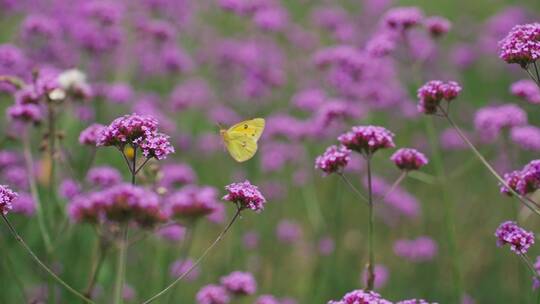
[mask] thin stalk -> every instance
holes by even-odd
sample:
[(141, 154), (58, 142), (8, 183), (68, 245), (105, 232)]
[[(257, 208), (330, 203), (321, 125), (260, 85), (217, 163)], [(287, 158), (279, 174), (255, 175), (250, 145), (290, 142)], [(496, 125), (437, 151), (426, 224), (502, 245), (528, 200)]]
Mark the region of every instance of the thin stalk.
[(509, 190), (510, 193), (515, 196), (528, 208), (535, 213), (540, 216), (540, 211), (536, 207), (536, 202), (521, 195), (511, 188), (489, 163), (477, 149), (474, 145), (451, 118), (448, 114), (443, 108), (439, 106), (439, 109), (442, 111), (443, 115), (458, 134), (467, 144), (473, 152), (478, 158), (482, 163), (502, 185)]
[[(186, 260), (189, 256), (191, 249), (193, 243), (195, 230), (197, 222), (195, 221), (190, 224), (188, 229), (186, 231), (186, 237), (180, 249), (180, 256), (181, 260), (186, 261)], [(180, 286), (177, 285), (170, 291), (166, 297), (166, 299), (165, 303), (169, 303), (171, 302), (171, 298), (177, 293)]]
[(147, 304), (152, 302), (169, 291), (172, 288), (198, 266), (204, 259), (208, 254), (222, 239), (240, 215), (241, 209), (237, 207), (237, 211), (223, 231), (222, 231), (214, 241), (203, 253), (188, 270), (183, 273), (166, 287), (153, 296), (144, 301), (142, 304)]
[(115, 283), (113, 303), (115, 304), (119, 304), (123, 303), (122, 293), (124, 284), (125, 277), (126, 261), (126, 257), (128, 242), (128, 223), (124, 224), (121, 230), (122, 238), (119, 245), (117, 265)]
[(36, 204), (38, 224), (42, 238), (44, 242), (47, 253), (50, 254), (53, 248), (49, 234), (46, 226), (44, 213), (43, 206), (40, 200), (39, 194), (35, 178), (33, 158), (32, 157), (30, 144), (29, 139), (29, 134), (27, 133), (22, 137), (23, 143), (23, 151), (26, 167), (29, 185), (32, 198)]
[(152, 158), (149, 157), (147, 158), (146, 158), (144, 162), (135, 170), (135, 175), (139, 173), (150, 159)]
[(366, 158), (367, 167), (368, 189), (368, 206), (369, 210), (368, 229), (368, 248), (369, 254), (368, 271), (367, 286), (367, 290), (372, 290), (374, 287), (375, 276), (374, 269), (374, 226), (373, 197), (372, 188), (371, 155), (367, 155)]
[(401, 183), (404, 179), (404, 178), (408, 176), (408, 171), (402, 171), (402, 172), (396, 180), (390, 187), (383, 195), (383, 196), (376, 200), (376, 203), (380, 202), (385, 200), (387, 196), (395, 190)]
[(57, 275), (47, 266), (37, 256), (31, 249), (17, 232), (10, 222), (7, 218), (6, 215), (0, 212), (0, 214), (8, 227), (10, 232), (13, 236), (21, 245), (38, 265), (44, 270), (55, 280), (69, 291), (79, 298), (87, 303), (95, 303), (90, 299), (89, 299), (80, 293), (68, 284)]
[(93, 257), (92, 267), (85, 292), (85, 296), (90, 298), (95, 285), (97, 279), (106, 256), (107, 250), (107, 246), (103, 242), (100, 235), (97, 240), (96, 248), (96, 252)]
[(462, 287), (460, 263), (460, 257), (456, 247), (455, 217), (452, 207), (452, 202), (448, 192), (445, 186), (447, 183), (447, 176), (442, 156), (437, 139), (436, 131), (432, 120), (426, 120), (425, 123), (426, 131), (433, 156), (433, 160), (437, 176), (439, 188), (441, 193), (444, 210), (445, 231), (447, 236), (452, 273), (454, 283), (454, 296), (456, 303), (462, 295)]
[(537, 81), (537, 83), (540, 87), (540, 75), (536, 62), (537, 61), (533, 62), (534, 67)]
[(536, 270), (535, 269), (532, 263), (529, 258), (526, 254), (518, 254), (518, 255), (524, 262), (529, 269), (533, 274), (534, 277), (539, 278), (540, 278), (540, 276)]
[(131, 178), (131, 184), (134, 185), (136, 184), (136, 175), (138, 171), (139, 170), (136, 170), (137, 151), (137, 149), (138, 148), (134, 147), (134, 152), (132, 161)]
[(524, 67), (523, 69), (524, 69), (532, 80), (540, 87), (540, 79), (535, 78), (533, 74), (529, 71), (528, 67)]
[(357, 189), (343, 173), (338, 173), (338, 174), (341, 178), (355, 194), (359, 196), (363, 202), (368, 203), (368, 199), (362, 194), (360, 190)]

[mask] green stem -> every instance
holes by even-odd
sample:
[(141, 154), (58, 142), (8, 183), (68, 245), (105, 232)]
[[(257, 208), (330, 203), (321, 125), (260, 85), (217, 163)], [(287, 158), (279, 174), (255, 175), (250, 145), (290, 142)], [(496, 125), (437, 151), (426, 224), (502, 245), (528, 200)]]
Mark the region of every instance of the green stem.
[(478, 158), (482, 163), (492, 174), (505, 188), (528, 208), (535, 213), (540, 216), (540, 211), (536, 207), (536, 203), (530, 199), (521, 195), (511, 188), (489, 163), (477, 149), (474, 145), (451, 118), (447, 112), (440, 105), (439, 108), (443, 114), (443, 115), (458, 134), (467, 144), (473, 152)]
[(23, 151), (26, 167), (29, 185), (32, 198), (36, 205), (37, 216), (39, 229), (46, 248), (47, 254), (52, 254), (52, 246), (50, 237), (46, 226), (44, 214), (43, 206), (40, 200), (39, 194), (35, 178), (34, 167), (29, 138), (29, 134), (27, 133), (22, 137), (23, 143)]
[(171, 289), (201, 263), (208, 254), (221, 240), (229, 230), (240, 215), (241, 209), (237, 207), (237, 211), (229, 223), (225, 228), (218, 236), (214, 241), (203, 253), (188, 270), (183, 273), (176, 279), (163, 289), (153, 296), (144, 301), (142, 304), (147, 304), (152, 302), (169, 291)]
[(368, 271), (367, 286), (367, 290), (372, 290), (374, 287), (375, 278), (374, 267), (374, 221), (373, 202), (371, 164), (371, 154), (366, 157), (367, 168), (368, 188), (368, 206), (369, 210), (368, 237), (368, 246), (369, 254)]
[(89, 299), (80, 293), (68, 284), (57, 275), (47, 266), (37, 256), (31, 249), (17, 232), (5, 215), (2, 213), (0, 213), (10, 232), (13, 236), (21, 245), (38, 265), (46, 271), (50, 276), (64, 287), (69, 291), (87, 303), (95, 303), (90, 299)]
[(98, 236), (96, 247), (96, 252), (92, 259), (92, 268), (89, 277), (87, 286), (85, 290), (85, 295), (90, 299), (97, 279), (102, 266), (106, 256), (107, 248), (100, 236)]
[(128, 242), (128, 224), (123, 224), (123, 227), (121, 229), (122, 238), (119, 244), (117, 266), (115, 283), (114, 294), (114, 299), (113, 304), (119, 304), (123, 303), (123, 299), (122, 294), (124, 284), (125, 276), (126, 261), (126, 257)]
[(357, 189), (343, 173), (338, 173), (338, 174), (341, 178), (354, 193), (363, 201), (367, 203), (368, 203), (368, 199), (362, 194), (360, 190)]
[(445, 186), (448, 180), (437, 138), (435, 127), (431, 119), (425, 119), (425, 126), (429, 142), (433, 155), (433, 159), (437, 176), (440, 191), (442, 196), (442, 200), (444, 208), (444, 216), (450, 259), (451, 257), (452, 273), (454, 283), (454, 296), (456, 303), (462, 297), (462, 286), (460, 264), (460, 257), (456, 247), (455, 219), (451, 200)]

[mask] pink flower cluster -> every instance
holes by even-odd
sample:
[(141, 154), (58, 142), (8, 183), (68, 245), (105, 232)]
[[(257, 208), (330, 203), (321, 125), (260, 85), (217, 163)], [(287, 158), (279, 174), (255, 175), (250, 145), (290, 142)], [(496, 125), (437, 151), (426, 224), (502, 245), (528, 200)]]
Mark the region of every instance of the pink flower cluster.
[(259, 190), (257, 186), (253, 185), (247, 180), (239, 183), (233, 183), (226, 186), (225, 188), (228, 193), (222, 199), (228, 201), (235, 203), (241, 209), (250, 209), (254, 211), (259, 212), (263, 210), (266, 200)]
[(518, 254), (523, 254), (527, 253), (528, 249), (534, 244), (534, 234), (525, 230), (512, 221), (506, 221), (501, 224), (496, 230), (495, 235), (497, 238), (497, 246), (503, 246), (509, 244), (512, 251)]
[(339, 301), (329, 301), (328, 304), (355, 304), (359, 303), (380, 304), (389, 304), (393, 303), (387, 300), (386, 300), (379, 294), (373, 291), (362, 290), (358, 289), (360, 290), (355, 290), (348, 293)]
[(255, 279), (252, 274), (248, 272), (234, 271), (228, 275), (221, 278), (220, 281), (221, 285), (227, 289), (231, 293), (235, 295), (251, 295), (255, 293), (257, 289), (257, 283)]
[(207, 186), (203, 187), (192, 185), (187, 185), (167, 197), (164, 204), (167, 215), (172, 218), (181, 219), (195, 220), (212, 213), (218, 209), (217, 205), (219, 204), (217, 197), (218, 192), (215, 188)]
[(96, 146), (101, 133), (105, 128), (105, 126), (100, 124), (94, 123), (82, 131), (79, 136), (79, 143), (83, 145)]
[(398, 8), (393, 8), (388, 11), (383, 18), (385, 24), (390, 28), (394, 30), (404, 31), (421, 23), (424, 17), (423, 12), (417, 7), (396, 7)]
[(523, 109), (516, 105), (512, 104), (504, 104), (502, 105), (490, 106), (479, 109), (475, 114), (474, 121), (474, 125), (476, 130), (479, 134), (483, 142), (487, 143), (492, 142), (497, 139), (501, 131), (507, 128), (524, 125), (527, 123), (527, 113)]
[(532, 104), (540, 104), (540, 89), (536, 83), (532, 80), (528, 79), (523, 79), (525, 80), (520, 80), (512, 84), (510, 88), (511, 93), (516, 96)]
[(205, 286), (197, 293), (196, 298), (198, 304), (228, 304), (231, 300), (233, 296), (237, 297), (242, 296), (253, 295), (257, 289), (257, 283), (252, 274), (248, 272), (235, 271), (221, 278), (220, 281), (221, 285), (211, 284)]
[(392, 155), (390, 159), (394, 162), (399, 169), (409, 171), (413, 170), (417, 170), (426, 165), (428, 161), (427, 157), (422, 153), (414, 149), (408, 148), (401, 148)]
[(13, 208), (12, 203), (17, 197), (18, 195), (7, 186), (5, 185), (0, 185), (0, 212), (1, 212), (5, 215)]
[(351, 151), (343, 146), (337, 146), (333, 145), (328, 147), (324, 153), (316, 158), (315, 163), (315, 168), (323, 171), (326, 175), (337, 172), (341, 172), (347, 165), (350, 160)]
[(97, 146), (116, 146), (122, 148), (126, 145), (130, 145), (136, 148), (141, 147), (144, 157), (151, 158), (153, 157), (159, 160), (166, 158), (167, 155), (174, 152), (174, 149), (170, 143), (167, 135), (158, 132), (158, 122), (154, 117), (135, 114), (130, 114), (116, 119), (101, 132), (97, 142)]
[(427, 18), (424, 22), (424, 24), (428, 30), (431, 35), (436, 38), (442, 36), (450, 31), (452, 25), (450, 21), (447, 19), (443, 17), (437, 16)]
[(76, 196), (67, 206), (69, 215), (73, 221), (78, 222), (100, 223), (105, 220), (122, 223), (132, 221), (143, 227), (152, 227), (156, 224), (164, 221), (166, 218), (160, 206), (158, 196), (154, 193), (146, 189), (128, 184), (119, 184), (101, 191), (93, 192)]
[(436, 256), (438, 251), (438, 247), (436, 242), (432, 238), (423, 236), (415, 239), (409, 240), (405, 239), (397, 240), (394, 244), (394, 253), (398, 256), (412, 262), (423, 262), (432, 260)]
[(499, 43), (500, 50), (499, 53), (500, 58), (509, 63), (516, 63), (524, 67), (525, 67), (529, 64), (536, 62), (540, 57), (540, 23), (533, 23), (529, 24), (519, 25), (514, 26), (510, 32)]
[(445, 82), (437, 80), (433, 80), (428, 82), (418, 89), (417, 95), (419, 99), (418, 109), (421, 113), (430, 114), (435, 114), (442, 100), (449, 102), (457, 97), (460, 93), (462, 89), (458, 83), (453, 81)]
[(393, 141), (394, 134), (385, 128), (378, 126), (355, 126), (349, 131), (339, 136), (338, 139), (342, 145), (349, 149), (360, 153), (366, 156), (370, 156), (379, 149), (390, 148), (396, 147)]
[[(540, 188), (540, 160), (533, 160), (526, 165), (520, 170), (513, 171), (504, 175), (504, 178), (506, 185), (516, 192), (522, 195), (525, 195), (533, 192)], [(505, 185), (501, 185), (500, 192), (507, 195), (511, 196), (512, 193), (510, 191)]]

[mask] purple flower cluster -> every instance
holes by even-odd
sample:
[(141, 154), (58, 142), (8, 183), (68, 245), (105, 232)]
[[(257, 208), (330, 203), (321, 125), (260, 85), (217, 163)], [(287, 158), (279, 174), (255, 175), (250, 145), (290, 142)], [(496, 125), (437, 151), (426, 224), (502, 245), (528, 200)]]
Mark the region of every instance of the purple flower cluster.
[(100, 167), (95, 167), (89, 170), (86, 177), (87, 182), (91, 185), (95, 187), (102, 188), (106, 188), (118, 184), (122, 181), (122, 177), (120, 173), (117, 169), (107, 166), (102, 166)]
[(128, 184), (119, 184), (101, 191), (84, 194), (79, 195), (72, 199), (68, 206), (68, 213), (71, 219), (76, 222), (81, 222), (98, 223), (106, 220), (116, 222), (124, 222), (133, 221), (143, 227), (151, 227), (160, 222), (163, 222), (166, 218), (160, 206), (158, 196), (154, 193), (146, 189)]
[(366, 156), (370, 156), (378, 150), (386, 148), (391, 148), (395, 147), (393, 140), (394, 134), (385, 128), (378, 126), (354, 126), (350, 131), (339, 136), (338, 139), (342, 145), (349, 149), (360, 153)]
[(257, 186), (253, 185), (247, 180), (239, 183), (233, 183), (226, 186), (225, 188), (228, 193), (222, 199), (228, 201), (235, 203), (241, 209), (250, 209), (257, 212), (263, 211), (266, 200), (263, 195), (259, 191)]
[(343, 146), (338, 146), (333, 145), (328, 147), (324, 153), (316, 158), (315, 163), (315, 168), (323, 171), (327, 175), (335, 172), (340, 173), (347, 165), (350, 160), (351, 151)]
[(529, 247), (534, 244), (534, 234), (525, 230), (512, 221), (506, 221), (501, 224), (496, 230), (495, 235), (497, 238), (497, 246), (503, 246), (509, 244), (512, 251), (518, 254), (524, 254), (528, 252)]
[(490, 106), (479, 109), (475, 114), (474, 121), (475, 129), (479, 134), (482, 141), (487, 143), (492, 142), (498, 138), (500, 134), (504, 129), (523, 125), (527, 124), (527, 114), (523, 109), (516, 105), (512, 104), (502, 104), (504, 105)]
[(423, 262), (432, 260), (436, 256), (438, 251), (438, 247), (436, 243), (432, 238), (423, 236), (415, 239), (409, 240), (405, 239), (397, 240), (394, 244), (394, 253), (398, 256), (412, 262)]
[[(506, 185), (516, 192), (522, 195), (525, 195), (533, 192), (540, 188), (540, 160), (534, 160), (525, 165), (521, 170), (517, 170), (506, 174), (505, 173), (504, 178)], [(501, 185), (500, 192), (507, 195), (511, 196), (511, 192), (505, 185)]]
[(510, 139), (516, 144), (522, 148), (529, 151), (538, 152), (540, 151), (540, 128), (530, 125), (523, 126), (513, 127), (510, 132)]
[(255, 279), (252, 274), (248, 272), (234, 271), (228, 275), (221, 278), (220, 281), (221, 285), (227, 289), (231, 294), (238, 295), (253, 295), (256, 291), (257, 287), (257, 283)]
[(175, 187), (182, 186), (187, 184), (191, 184), (195, 182), (197, 178), (196, 174), (192, 168), (188, 165), (179, 163), (177, 164), (167, 164), (163, 166), (161, 173), (161, 177), (159, 183), (161, 187), (168, 189), (172, 189)]
[(395, 303), (398, 304), (438, 304), (434, 302), (429, 302), (423, 299), (409, 299), (407, 300), (402, 300)]
[[(194, 263), (193, 259), (188, 258), (186, 259), (182, 259), (174, 261), (171, 265), (169, 271), (171, 277), (173, 278), (177, 278), (186, 273), (189, 269), (193, 267)], [(188, 281), (193, 281), (197, 279), (199, 277), (200, 273), (199, 267), (197, 266), (188, 274), (185, 276), (185, 280)]]
[(217, 209), (218, 202), (217, 197), (218, 192), (215, 188), (207, 186), (201, 187), (193, 185), (187, 185), (167, 197), (164, 204), (166, 212), (169, 217), (178, 219), (195, 220), (212, 213)]
[(126, 145), (130, 145), (135, 148), (140, 147), (145, 157), (150, 158), (154, 157), (159, 160), (166, 158), (167, 155), (174, 152), (174, 149), (170, 143), (167, 135), (158, 132), (158, 122), (153, 117), (134, 114), (130, 114), (116, 119), (101, 132), (97, 142), (97, 146), (116, 146), (122, 148)]
[(427, 29), (432, 36), (437, 38), (438, 37), (442, 36), (450, 31), (452, 25), (450, 21), (447, 19), (443, 17), (437, 16), (427, 18), (424, 22), (424, 24)]
[(418, 110), (422, 113), (428, 114), (432, 114), (436, 113), (440, 104), (443, 99), (449, 102), (457, 97), (460, 93), (462, 89), (458, 83), (453, 81), (445, 82), (437, 80), (433, 80), (428, 82), (418, 89), (417, 95), (419, 99)]
[(392, 155), (390, 159), (392, 160), (399, 169), (408, 171), (413, 170), (417, 170), (426, 165), (428, 161), (427, 157), (422, 153), (414, 149), (408, 148), (401, 148)]
[(536, 83), (532, 80), (528, 79), (523, 79), (525, 80), (520, 80), (512, 84), (510, 88), (511, 93), (516, 96), (532, 104), (540, 104), (540, 89)]
[(369, 304), (390, 304), (391, 302), (385, 299), (379, 294), (373, 291), (362, 290), (358, 289), (360, 290), (355, 290), (348, 293), (340, 300), (336, 301), (329, 301), (328, 304), (364, 304), (362, 303)]
[(89, 126), (80, 133), (79, 138), (79, 143), (83, 145), (96, 146), (101, 134), (105, 128), (105, 126), (100, 124), (95, 123)]
[(301, 226), (297, 223), (293, 221), (289, 220), (283, 220), (278, 223), (276, 229), (276, 233), (278, 240), (284, 243), (288, 244), (292, 244), (298, 241), (302, 236), (302, 231)]
[(499, 43), (500, 50), (499, 57), (508, 63), (516, 63), (524, 67), (525, 67), (529, 64), (536, 62), (540, 57), (540, 23), (533, 23), (529, 24), (519, 25), (514, 26), (510, 32)]
[(388, 11), (383, 18), (384, 22), (386, 26), (394, 30), (403, 31), (407, 30), (411, 28), (420, 24), (424, 18), (422, 10), (417, 7), (396, 7), (398, 8), (393, 8)]
[(18, 195), (7, 186), (5, 185), (0, 185), (0, 212), (1, 212), (5, 215), (7, 215), (10, 210), (12, 209), (12, 205), (13, 201), (17, 198)]
[(214, 285), (210, 284), (212, 285), (207, 285), (200, 289), (196, 295), (196, 300), (198, 304), (228, 304), (231, 300), (229, 295), (226, 289), (219, 285)]

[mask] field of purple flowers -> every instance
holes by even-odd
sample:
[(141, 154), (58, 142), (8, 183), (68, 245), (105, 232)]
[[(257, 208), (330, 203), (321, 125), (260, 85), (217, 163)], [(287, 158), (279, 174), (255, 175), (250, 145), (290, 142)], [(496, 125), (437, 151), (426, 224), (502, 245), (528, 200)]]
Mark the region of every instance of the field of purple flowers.
[[(357, 0), (0, 0), (0, 141), (0, 303), (86, 303), (307, 304), (540, 303), (540, 252), (534, 236), (540, 229), (540, 109), (540, 3), (536, 0)], [(253, 118), (264, 118), (262, 129), (256, 126)], [(240, 131), (226, 128), (242, 122)]]

